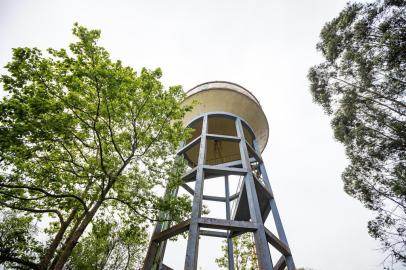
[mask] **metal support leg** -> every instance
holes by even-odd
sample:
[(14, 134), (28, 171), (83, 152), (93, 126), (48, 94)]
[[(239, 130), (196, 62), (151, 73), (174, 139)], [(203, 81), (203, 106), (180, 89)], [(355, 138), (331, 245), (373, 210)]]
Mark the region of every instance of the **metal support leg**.
[(198, 220), (201, 216), (202, 202), (203, 197), (204, 177), (204, 173), (203, 166), (205, 161), (206, 147), (206, 139), (208, 118), (206, 114), (203, 119), (201, 138), (198, 161), (196, 178), (195, 185), (195, 191), (192, 208), (192, 212), (191, 221), (189, 229), (188, 240), (186, 254), (185, 265), (184, 270), (196, 270), (197, 268), (198, 251), (199, 239), (199, 227)]
[(266, 237), (257, 195), (256, 191), (250, 162), (245, 138), (241, 121), (238, 117), (236, 120), (236, 127), (238, 136), (241, 139), (239, 144), (241, 157), (243, 168), (247, 170), (248, 172), (244, 179), (246, 189), (251, 221), (257, 225), (257, 229), (254, 233), (255, 242), (258, 261), (258, 265), (260, 270), (267, 270), (272, 269), (273, 266), (268, 244)]
[[(152, 241), (150, 243), (144, 263), (143, 270), (158, 270), (162, 263), (166, 246), (166, 240), (159, 243)], [(155, 227), (153, 235), (170, 228), (170, 222), (168, 221), (163, 222), (158, 222)], [(177, 196), (178, 190), (171, 190), (167, 189), (164, 196), (166, 197), (171, 196)], [(167, 213), (162, 212), (159, 216), (160, 219), (168, 219)]]
[[(233, 244), (231, 235), (231, 231), (228, 231), (227, 234), (227, 241), (228, 261), (228, 266), (229, 270), (234, 270), (234, 265), (233, 248)], [(229, 181), (228, 176), (225, 176), (225, 188), (226, 208), (226, 219), (229, 220), (230, 220), (231, 215), (230, 206), (230, 198), (229, 185)]]
[[(167, 242), (167, 240), (165, 240), (161, 242), (157, 253), (157, 257), (156, 262), (153, 267), (152, 269), (155, 269), (159, 270), (162, 268), (163, 260), (166, 248)], [(171, 226), (171, 222), (169, 221), (165, 221), (164, 224), (162, 231), (167, 229)], [(175, 197), (177, 197), (179, 188), (176, 188), (170, 196)], [(166, 213), (164, 218), (169, 220), (170, 218), (171, 217), (167, 214)]]
[[(289, 246), (285, 232), (282, 223), (277, 207), (277, 206), (275, 201), (273, 197), (270, 201), (270, 205), (275, 224), (279, 238), (282, 241), (288, 246)], [(269, 179), (264, 165), (263, 163), (260, 163), (260, 172), (263, 178), (264, 183), (267, 189), (273, 194)], [(288, 270), (296, 270), (294, 262), (292, 255), (289, 256), (285, 256), (285, 258)], [(259, 147), (255, 139), (254, 141), (254, 148), (258, 155), (260, 156), (260, 152)]]

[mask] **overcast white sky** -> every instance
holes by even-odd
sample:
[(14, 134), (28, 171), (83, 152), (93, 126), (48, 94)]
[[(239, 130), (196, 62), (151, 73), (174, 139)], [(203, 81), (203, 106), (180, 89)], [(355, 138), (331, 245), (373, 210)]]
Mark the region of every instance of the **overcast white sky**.
[[(102, 44), (110, 51), (112, 56), (137, 69), (143, 67), (163, 69), (165, 85), (182, 84), (186, 90), (200, 83), (213, 80), (226, 80), (240, 84), (250, 90), (260, 101), (269, 121), (270, 133), (268, 145), (263, 155), (282, 219), (297, 266), (309, 267), (318, 270), (371, 270), (384, 268), (380, 264), (384, 257), (378, 249), (380, 244), (368, 236), (367, 221), (374, 216), (357, 201), (344, 193), (340, 175), (347, 163), (342, 145), (334, 141), (328, 118), (323, 113), (321, 108), (312, 102), (306, 77), (309, 67), (320, 62), (322, 58), (315, 49), (321, 27), (344, 7), (346, 0), (311, 0), (225, 1), (73, 1), (37, 0), (28, 1), (0, 0), (0, 65), (4, 66), (11, 58), (11, 48), (21, 46), (36, 46), (43, 49), (48, 47), (61, 48), (74, 40), (70, 30), (75, 21), (85, 26), (102, 30)], [(220, 251), (221, 240), (203, 238), (200, 250), (199, 264), (204, 270), (217, 269), (214, 260)], [(169, 243), (165, 262), (176, 269), (183, 269), (184, 244)], [(215, 190), (217, 186), (208, 184), (208, 190)]]

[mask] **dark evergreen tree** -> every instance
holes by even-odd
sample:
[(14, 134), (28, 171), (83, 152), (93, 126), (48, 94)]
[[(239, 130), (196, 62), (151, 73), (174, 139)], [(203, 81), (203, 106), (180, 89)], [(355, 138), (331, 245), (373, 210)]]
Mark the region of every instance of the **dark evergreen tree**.
[(323, 27), (317, 47), (324, 57), (324, 62), (311, 68), (308, 75), (311, 85), (311, 92), (315, 102), (321, 105), (332, 118), (331, 124), (336, 139), (345, 145), (346, 153), (350, 163), (342, 175), (345, 191), (362, 202), (368, 208), (377, 212), (376, 218), (368, 223), (368, 228), (371, 236), (382, 241), (384, 249), (389, 252), (391, 261), (406, 263), (406, 91), (406, 2), (402, 0), (387, 0), (370, 3), (358, 3), (348, 4), (341, 12), (338, 17), (329, 22)]

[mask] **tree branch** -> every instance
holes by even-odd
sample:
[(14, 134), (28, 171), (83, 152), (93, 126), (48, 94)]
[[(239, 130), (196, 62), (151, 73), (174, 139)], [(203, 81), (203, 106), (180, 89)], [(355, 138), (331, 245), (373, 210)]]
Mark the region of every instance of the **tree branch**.
[(24, 185), (16, 185), (0, 183), (0, 187), (12, 188), (21, 189), (26, 189), (40, 192), (50, 197), (57, 198), (73, 198), (77, 200), (81, 203), (83, 207), (86, 212), (88, 211), (88, 207), (87, 207), (85, 202), (79, 197), (73, 194), (53, 194), (41, 188)]
[(130, 209), (134, 211), (135, 213), (144, 218), (150, 221), (155, 222), (170, 221), (174, 221), (170, 219), (154, 219), (147, 216), (141, 213), (129, 202), (119, 198), (113, 197), (106, 197), (105, 200), (114, 200), (119, 202), (125, 205)]
[(1, 253), (0, 254), (0, 261), (15, 263), (21, 264), (22, 265), (30, 267), (30, 268), (35, 270), (39, 270), (39, 266), (36, 264), (30, 261), (19, 258), (13, 257), (9, 255)]
[(58, 217), (60, 221), (61, 224), (62, 222), (63, 224), (64, 220), (61, 213), (58, 210), (54, 209), (46, 209), (48, 210), (42, 209), (37, 209), (22, 207), (17, 206), (8, 204), (1, 201), (0, 200), (0, 205), (2, 205), (9, 208), (19, 210), (36, 213), (55, 213)]

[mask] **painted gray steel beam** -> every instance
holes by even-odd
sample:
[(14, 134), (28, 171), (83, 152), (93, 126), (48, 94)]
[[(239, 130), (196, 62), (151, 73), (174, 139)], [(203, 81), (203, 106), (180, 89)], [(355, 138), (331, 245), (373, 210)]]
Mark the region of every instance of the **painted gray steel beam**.
[[(233, 161), (219, 164), (214, 165), (214, 166), (221, 167), (242, 167), (242, 161), (240, 160), (235, 160), (237, 161)], [(256, 161), (255, 158), (250, 158), (250, 162), (254, 162)]]
[[(235, 266), (234, 267), (233, 244), (231, 236), (231, 232), (229, 229), (227, 232), (227, 244), (228, 262), (228, 266), (229, 270), (234, 270)], [(225, 188), (226, 208), (226, 219), (229, 220), (230, 220), (231, 216), (230, 203), (229, 181), (228, 176), (225, 176)]]
[(209, 165), (204, 165), (204, 170), (208, 173), (215, 174), (220, 176), (231, 175), (245, 175), (247, 172), (247, 170), (245, 169), (229, 167), (224, 167)]
[(272, 269), (273, 265), (268, 244), (265, 233), (264, 226), (262, 219), (258, 200), (258, 196), (256, 192), (255, 186), (250, 164), (246, 141), (244, 137), (244, 133), (242, 125), (240, 118), (236, 118), (236, 121), (235, 121), (237, 133), (241, 140), (239, 144), (241, 156), (243, 163), (243, 168), (247, 170), (248, 172), (244, 178), (245, 186), (247, 195), (250, 214), (252, 222), (257, 223), (257, 229), (254, 233), (254, 235), (258, 264), (260, 270), (267, 270)]
[(222, 238), (227, 238), (228, 234), (224, 232), (215, 231), (205, 230), (200, 230), (200, 235), (205, 236), (217, 237)]
[(153, 266), (157, 251), (158, 251), (159, 245), (159, 244), (153, 241), (150, 241), (146, 256), (143, 265), (143, 270), (151, 270)]
[[(280, 240), (286, 244), (289, 247), (285, 231), (284, 230), (282, 223), (276, 203), (274, 198), (270, 200), (270, 204), (271, 210), (275, 224), (278, 234)], [(259, 169), (263, 179), (265, 185), (271, 194), (273, 194), (273, 193), (267, 173), (263, 162), (262, 162)], [(293, 258), (291, 255), (285, 257), (288, 270), (294, 270), (296, 269)], [(254, 148), (257, 152), (260, 156), (260, 152), (259, 147), (255, 139), (254, 140)]]
[(241, 160), (238, 160), (234, 161), (223, 163), (217, 164), (213, 166), (224, 167), (242, 167), (242, 163)]
[(290, 256), (291, 254), (290, 248), (278, 238), (270, 231), (266, 228), (265, 227), (266, 237), (269, 243), (285, 256)]
[[(254, 184), (258, 198), (262, 219), (263, 222), (265, 222), (271, 210), (269, 200), (274, 197), (272, 195), (263, 184), (261, 181), (259, 181), (253, 174)], [(238, 220), (249, 220), (250, 216), (249, 207), (245, 185), (244, 183), (241, 189), (240, 188), (241, 196), (238, 200), (235, 208), (233, 214), (233, 219)]]
[[(203, 200), (214, 201), (221, 202), (225, 202), (226, 200), (226, 198), (225, 197), (213, 196), (207, 195), (203, 195)], [(194, 196), (194, 190), (187, 185), (188, 184), (183, 184), (182, 187), (189, 193), (193, 196)]]
[(239, 142), (240, 140), (240, 138), (235, 136), (222, 135), (216, 134), (207, 134), (206, 137), (207, 139), (212, 140), (224, 141), (235, 142)]
[(185, 232), (189, 227), (191, 222), (190, 219), (188, 220), (186, 220), (172, 227), (153, 235), (152, 240), (152, 241), (157, 242), (159, 242), (170, 238), (178, 234)]
[(203, 195), (203, 200), (211, 201), (224, 202), (226, 201), (225, 197), (214, 196), (208, 195)]
[(177, 151), (177, 155), (181, 155), (183, 154), (195, 145), (198, 144), (201, 138), (201, 136), (199, 136), (197, 137), (186, 145), (179, 150)]
[(199, 152), (197, 169), (196, 174), (196, 178), (194, 192), (195, 194), (193, 199), (191, 221), (189, 228), (188, 240), (187, 245), (185, 263), (184, 270), (196, 270), (197, 268), (198, 251), (199, 239), (199, 225), (198, 221), (201, 216), (203, 194), (204, 180), (204, 172), (203, 167), (205, 162), (206, 148), (206, 144), (207, 140), (206, 136), (208, 128), (208, 117), (206, 113), (203, 117), (202, 129)]
[(240, 187), (239, 187), (237, 199), (235, 206), (233, 210), (233, 212), (231, 216), (231, 219), (235, 219), (235, 218), (239, 204), (241, 203), (243, 195), (244, 195), (245, 189), (245, 184), (242, 182)]
[(238, 192), (230, 196), (230, 201), (232, 201), (238, 198), (240, 194), (240, 192)]
[(194, 196), (194, 190), (191, 188), (185, 183), (183, 184), (182, 185), (182, 186), (187, 192), (193, 196)]
[(284, 270), (287, 265), (286, 266), (286, 261), (284, 256), (282, 255), (273, 268), (273, 270)]
[[(206, 175), (205, 179), (214, 178), (227, 175), (243, 175), (247, 172), (245, 169), (230, 167), (223, 167), (211, 165), (202, 165), (202, 167), (206, 172), (205, 176)], [(187, 171), (186, 173), (181, 176), (182, 180), (186, 183), (195, 181), (197, 176), (197, 172), (199, 168), (199, 166), (197, 166), (192, 169)]]
[(253, 223), (254, 222), (242, 221), (238, 221), (222, 219), (210, 218), (204, 217), (199, 219), (199, 224), (201, 227), (214, 229), (218, 229), (236, 231), (245, 231), (243, 232), (256, 231), (257, 229), (257, 224)]

